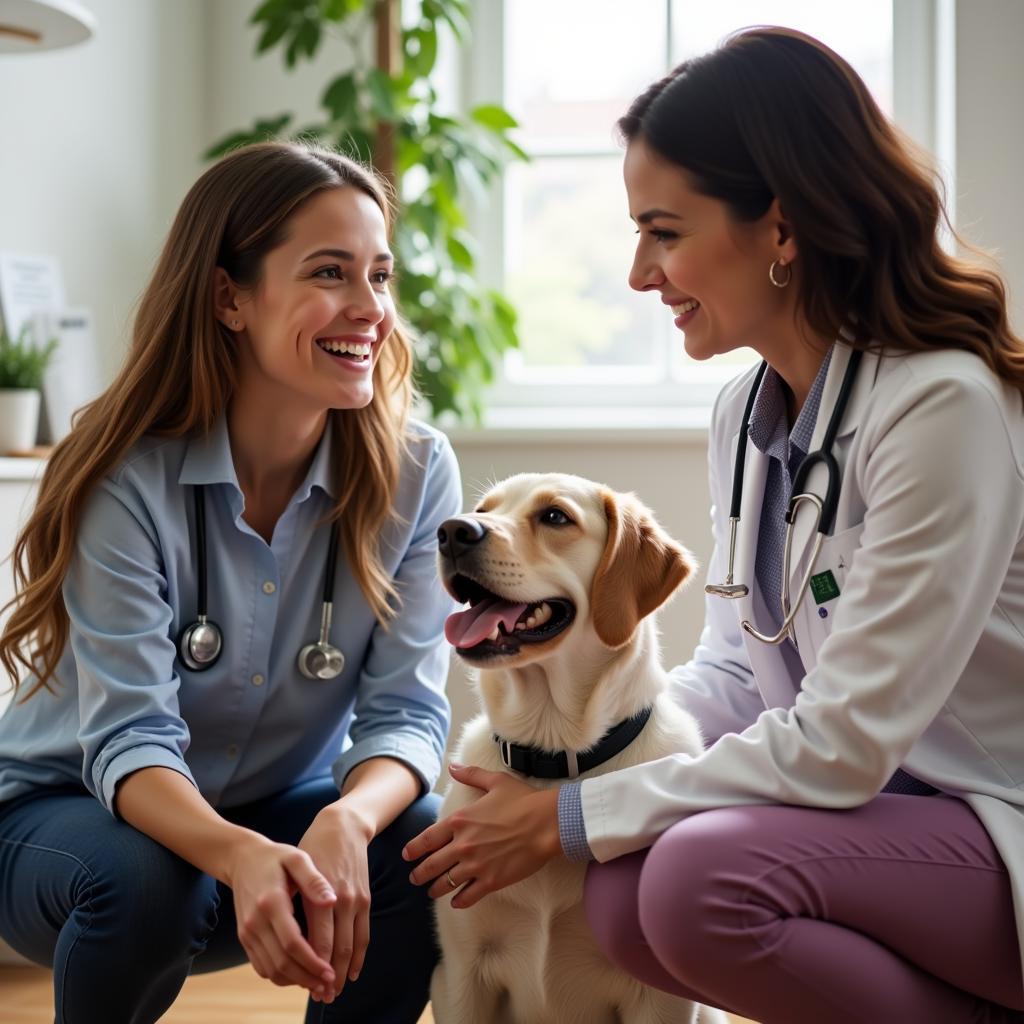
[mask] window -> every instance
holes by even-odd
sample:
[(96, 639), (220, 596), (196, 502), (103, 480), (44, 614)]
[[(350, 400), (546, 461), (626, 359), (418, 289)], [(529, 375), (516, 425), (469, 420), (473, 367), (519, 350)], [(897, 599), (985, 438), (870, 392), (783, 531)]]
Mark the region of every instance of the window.
[(654, 79), (683, 60), (714, 47), (728, 33), (749, 24), (782, 24), (812, 33), (847, 59), (865, 80), (883, 109), (891, 115), (894, 107), (894, 5), (909, 0), (865, 0), (854, 7), (811, 0), (733, 0), (717, 4), (688, 0), (636, 0), (616, 4), (579, 0), (488, 0), (478, 3), (471, 86), (479, 96), (499, 96), (521, 124), (520, 141), (533, 158), (529, 165), (511, 165), (505, 176), (502, 201), (483, 213), (480, 234), (487, 252), (483, 268), (514, 300), (520, 315), (521, 350), (507, 357), (503, 380), (492, 395), (492, 406), (567, 406), (706, 409), (722, 383), (755, 357), (749, 350), (701, 364), (687, 358), (671, 318), (652, 295), (632, 293), (626, 281), (635, 242), (621, 178), (622, 151), (613, 127), (632, 99)]

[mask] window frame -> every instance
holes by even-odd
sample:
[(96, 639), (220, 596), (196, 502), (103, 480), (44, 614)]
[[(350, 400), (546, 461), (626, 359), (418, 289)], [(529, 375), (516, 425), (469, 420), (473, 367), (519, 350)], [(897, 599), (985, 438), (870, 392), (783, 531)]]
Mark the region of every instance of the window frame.
[[(681, 375), (670, 351), (667, 365), (633, 368), (587, 367), (580, 370), (576, 381), (566, 382), (564, 369), (531, 370), (531, 381), (516, 380), (512, 369), (519, 353), (508, 353), (487, 396), (485, 422), (498, 425), (534, 424), (545, 418), (600, 424), (610, 411), (621, 425), (673, 424), (689, 428), (706, 421), (717, 393), (742, 367), (717, 360), (689, 364)], [(953, 218), (955, 121), (955, 0), (893, 0), (893, 116), (904, 132), (935, 159), (943, 180), (951, 222)], [(505, 63), (504, 38), (505, 0), (475, 0), (472, 11), (472, 45), (461, 50), (462, 103), (465, 110), (484, 100), (503, 102)], [(484, 201), (470, 202), (470, 223), (479, 242), (478, 272), (485, 284), (503, 288), (505, 237), (508, 215), (505, 183), (502, 177)], [(608, 158), (608, 149), (571, 151), (559, 147), (553, 155)], [(672, 20), (670, 3), (666, 0), (666, 64), (671, 60)]]

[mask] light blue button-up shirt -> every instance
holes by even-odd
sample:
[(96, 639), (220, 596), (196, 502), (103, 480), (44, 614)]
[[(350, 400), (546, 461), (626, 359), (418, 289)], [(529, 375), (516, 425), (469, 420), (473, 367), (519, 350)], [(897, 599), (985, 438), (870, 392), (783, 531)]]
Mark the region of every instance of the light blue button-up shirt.
[[(119, 780), (148, 765), (169, 767), (186, 776), (215, 808), (259, 800), (300, 781), (332, 775), (340, 788), (350, 769), (372, 756), (390, 756), (410, 766), (428, 790), (438, 778), (451, 712), (444, 692), (449, 656), (442, 625), (455, 606), (436, 578), (436, 531), (440, 523), (462, 509), (456, 458), (443, 434), (413, 422), (409, 455), (403, 461), (393, 520), (383, 529), (382, 560), (402, 596), (403, 608), (387, 630), (377, 623), (339, 550), (331, 640), (346, 656), (342, 674), (333, 680), (308, 680), (297, 668), (298, 651), (318, 638), (329, 527), (322, 520), (334, 505), (331, 465), (344, 455), (327, 429), (307, 475), (278, 521), (269, 545), (242, 518), (244, 500), (234, 468), (224, 418), (206, 437), (187, 439), (146, 438), (100, 483), (87, 502), (63, 592), (71, 624), (69, 642), (56, 671), (55, 695), (42, 690), (24, 703), (12, 703), (0, 723), (0, 802), (40, 787), (82, 784), (110, 809)], [(176, 637), (196, 616), (197, 584), (193, 493), (195, 484), (205, 485), (209, 617), (223, 628), (224, 646), (219, 662), (203, 673), (188, 670), (177, 655)]]

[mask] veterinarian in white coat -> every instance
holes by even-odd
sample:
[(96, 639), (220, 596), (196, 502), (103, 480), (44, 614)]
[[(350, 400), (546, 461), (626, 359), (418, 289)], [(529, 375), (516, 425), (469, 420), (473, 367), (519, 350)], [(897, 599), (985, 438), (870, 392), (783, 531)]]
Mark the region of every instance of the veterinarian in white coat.
[[(709, 456), (715, 546), (707, 582), (748, 588), (734, 600), (708, 594), (706, 626), (692, 661), (673, 672), (679, 699), (701, 721), (708, 747), (699, 757), (676, 756), (561, 787), (556, 799), (508, 776), (457, 768), (455, 778), (490, 792), (455, 823), (443, 819), (406, 848), (411, 858), (436, 850), (415, 872), (416, 881), (452, 873), (459, 907), (526, 876), (552, 856), (595, 859), (587, 880), (588, 919), (609, 958), (649, 983), (769, 1024), (1024, 1020), (1020, 935), (1024, 934), (1024, 344), (1008, 328), (1003, 288), (996, 275), (945, 255), (935, 239), (941, 205), (930, 178), (913, 163), (856, 74), (830, 50), (795, 32), (747, 30), (648, 89), (619, 123), (627, 144), (624, 179), (640, 237), (630, 282), (671, 306), (689, 355), (700, 360), (749, 344), (769, 365), (761, 382), (753, 369), (724, 389), (713, 412)], [(814, 558), (816, 515), (806, 502), (797, 510), (789, 575), (790, 604), (782, 600), (785, 512), (802, 456), (820, 449), (838, 404), (832, 451), (841, 480), (834, 524)], [(749, 421), (732, 571), (730, 521), (737, 447), (745, 418)], [(826, 470), (819, 463), (802, 489), (825, 498)], [(807, 575), (809, 586), (787, 632), (784, 620)], [(742, 623), (767, 636), (783, 632), (779, 644), (758, 640)]]

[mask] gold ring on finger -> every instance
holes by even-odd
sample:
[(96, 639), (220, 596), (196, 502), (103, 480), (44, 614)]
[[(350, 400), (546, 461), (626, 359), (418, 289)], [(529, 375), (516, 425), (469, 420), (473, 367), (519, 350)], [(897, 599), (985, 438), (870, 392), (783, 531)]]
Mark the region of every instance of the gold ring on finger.
[(453, 889), (458, 888), (458, 884), (452, 877), (450, 869), (445, 872), (445, 875), (449, 886)]

